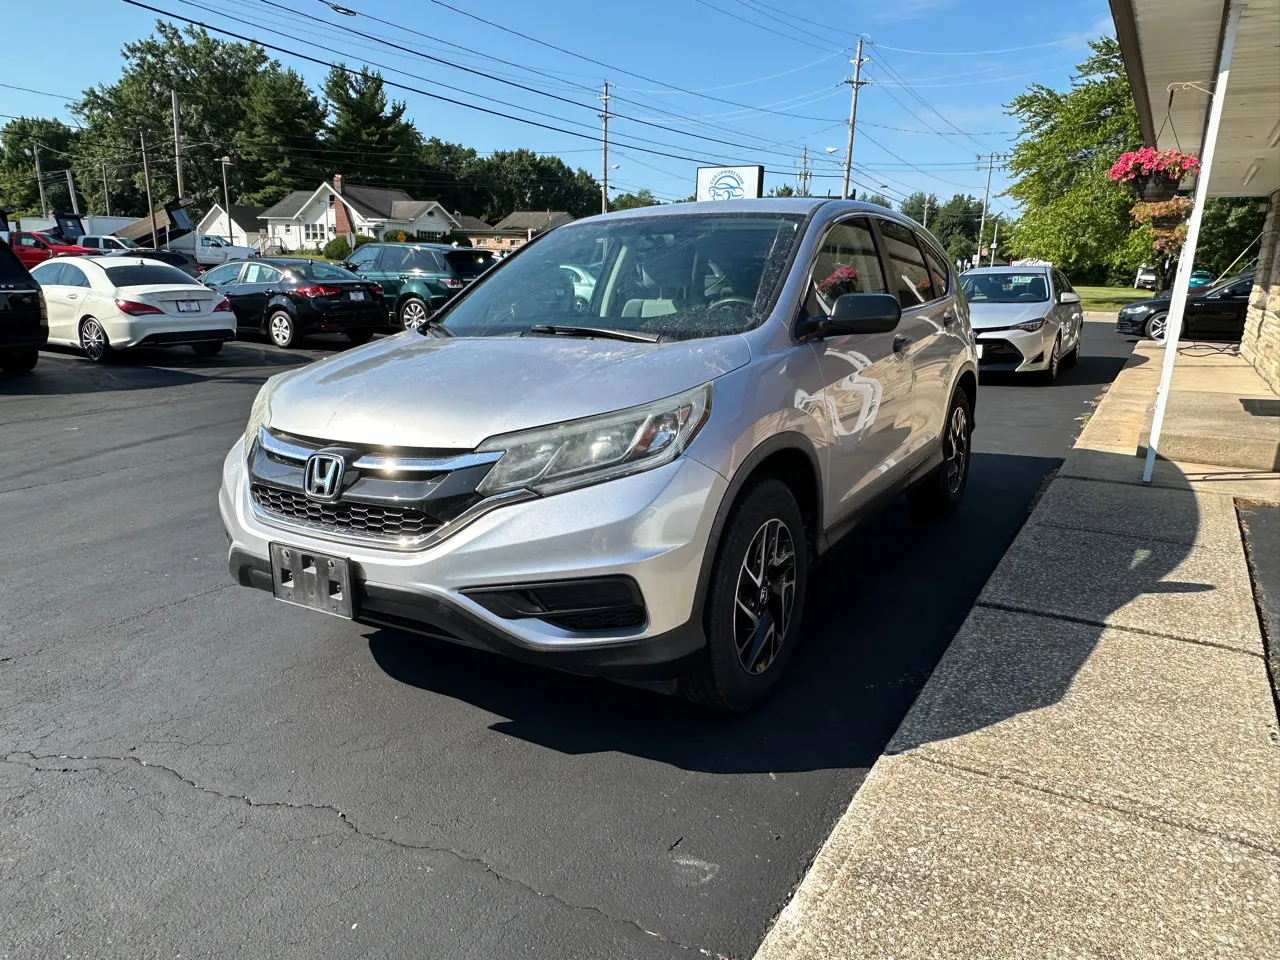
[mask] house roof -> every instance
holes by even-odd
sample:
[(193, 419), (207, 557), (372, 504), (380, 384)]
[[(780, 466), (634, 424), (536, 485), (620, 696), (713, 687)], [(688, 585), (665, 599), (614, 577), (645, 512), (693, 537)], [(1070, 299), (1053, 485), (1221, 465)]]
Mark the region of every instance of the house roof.
[(452, 216), (459, 225), (460, 230), (464, 232), (488, 232), (494, 229), (490, 224), (478, 218), (455, 211)]
[(262, 223), (263, 215), (267, 208), (259, 205), (243, 205), (231, 204), (230, 218), (233, 223), (247, 233), (260, 231), (263, 225)]
[(540, 231), (575, 219), (565, 211), (515, 211), (499, 222), (493, 229), (497, 231)]
[(260, 215), (262, 219), (291, 219), (299, 213), (315, 192), (311, 190), (299, 190), (292, 192), (284, 198), (264, 211)]
[(341, 196), (356, 212), (367, 219), (404, 219), (394, 213), (396, 202), (415, 202), (405, 191), (398, 189), (374, 187), (348, 183), (343, 186)]

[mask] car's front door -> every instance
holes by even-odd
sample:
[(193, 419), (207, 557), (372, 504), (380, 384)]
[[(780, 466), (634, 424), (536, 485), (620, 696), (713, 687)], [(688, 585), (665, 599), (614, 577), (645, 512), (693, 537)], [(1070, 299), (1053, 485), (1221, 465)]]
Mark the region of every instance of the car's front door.
[(245, 306), (239, 295), (238, 282), (242, 270), (245, 265), (241, 263), (223, 264), (211, 270), (202, 277), (201, 281), (205, 286), (227, 298), (236, 316), (238, 325), (256, 325), (261, 319), (248, 320), (245, 313)]
[(56, 342), (71, 343), (75, 341), (75, 317), (73, 313), (73, 305), (79, 302), (70, 300), (68, 295), (75, 291), (64, 283), (64, 275), (68, 272), (66, 264), (54, 260), (36, 266), (31, 272), (33, 277), (40, 285), (45, 301), (49, 330), (49, 339)]
[(23, 264), (29, 269), (35, 265), (51, 258), (52, 252), (45, 243), (31, 233), (18, 233), (12, 248)]
[[(911, 362), (893, 346), (897, 331), (883, 333), (835, 336), (812, 343), (823, 387), (818, 395), (799, 397), (799, 404), (824, 423), (830, 438), (827, 478), (825, 526), (831, 526), (843, 519), (861, 502), (863, 494), (892, 481), (909, 433)], [(846, 293), (883, 293), (888, 289), (868, 219), (856, 216), (830, 226), (812, 268), (803, 310), (809, 318), (828, 317), (836, 299)]]

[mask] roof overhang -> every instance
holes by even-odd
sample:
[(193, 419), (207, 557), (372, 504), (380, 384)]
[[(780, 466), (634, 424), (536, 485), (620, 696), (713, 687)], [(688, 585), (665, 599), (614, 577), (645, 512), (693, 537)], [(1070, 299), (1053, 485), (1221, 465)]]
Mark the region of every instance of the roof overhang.
[[(1212, 96), (1221, 60), (1222, 43), (1229, 10), (1229, 0), (1109, 0), (1145, 143), (1160, 149), (1175, 148), (1198, 154), (1202, 148)], [(1275, 0), (1250, 0), (1243, 12), (1231, 62), (1223, 115), (1207, 192), (1210, 197), (1265, 196), (1280, 188), (1280, 3)]]

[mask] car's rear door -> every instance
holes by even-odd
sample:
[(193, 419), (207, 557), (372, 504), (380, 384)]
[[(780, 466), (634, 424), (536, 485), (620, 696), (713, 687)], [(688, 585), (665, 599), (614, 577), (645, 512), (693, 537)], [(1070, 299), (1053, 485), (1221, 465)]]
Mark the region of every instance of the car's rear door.
[(243, 324), (257, 326), (264, 322), (267, 305), (272, 296), (281, 290), (283, 281), (283, 272), (270, 264), (253, 261), (247, 261), (235, 290), (235, 294), (240, 304), (237, 315), (243, 310)]
[[(825, 498), (828, 507), (824, 525), (830, 527), (846, 517), (869, 493), (890, 483), (910, 432), (911, 369), (909, 360), (894, 348), (896, 332), (835, 336), (812, 343), (823, 386), (819, 395), (797, 397), (797, 404), (824, 423), (830, 436)], [(886, 281), (868, 218), (858, 216), (839, 221), (828, 228), (812, 267), (803, 309), (808, 318), (828, 317), (836, 299), (843, 294), (886, 292)]]
[(409, 280), (413, 277), (416, 267), (419, 276), (423, 273), (417, 266), (414, 248), (404, 245), (388, 244), (380, 248), (376, 270), (376, 279), (382, 286), (388, 302), (394, 304)]
[(1240, 337), (1243, 333), (1244, 321), (1253, 285), (1252, 280), (1241, 280), (1220, 289), (1216, 296), (1204, 298), (1201, 307), (1197, 312), (1195, 327), (1197, 331), (1215, 336), (1227, 336)]

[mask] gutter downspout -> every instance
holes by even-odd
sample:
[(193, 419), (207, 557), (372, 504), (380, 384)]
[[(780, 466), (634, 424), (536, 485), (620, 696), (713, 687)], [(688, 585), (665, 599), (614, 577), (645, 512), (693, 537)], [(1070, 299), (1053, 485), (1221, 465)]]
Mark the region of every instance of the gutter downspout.
[(1188, 224), (1188, 233), (1181, 252), (1174, 283), (1174, 293), (1168, 318), (1165, 351), (1142, 480), (1143, 484), (1149, 484), (1152, 478), (1188, 296), (1190, 275), (1193, 267), (1227, 90), (1231, 63), (1240, 21), (1248, 0), (1229, 0), (1229, 13), (1220, 51), (1219, 66), (1206, 133), (1204, 138), (1193, 208)]

